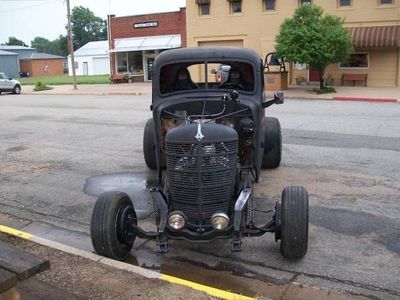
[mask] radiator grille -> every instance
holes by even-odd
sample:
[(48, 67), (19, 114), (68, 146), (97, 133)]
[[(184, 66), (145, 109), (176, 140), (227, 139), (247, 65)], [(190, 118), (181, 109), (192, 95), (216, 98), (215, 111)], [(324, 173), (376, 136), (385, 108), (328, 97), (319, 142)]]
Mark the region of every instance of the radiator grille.
[(194, 142), (196, 143), (182, 143), (166, 142), (167, 171), (170, 202), (172, 206), (172, 209), (181, 211), (188, 217), (190, 221), (199, 224), (208, 222), (212, 215), (216, 212), (222, 212), (229, 213), (232, 195), (235, 181), (237, 161), (238, 144), (237, 139), (233, 141), (210, 143)]

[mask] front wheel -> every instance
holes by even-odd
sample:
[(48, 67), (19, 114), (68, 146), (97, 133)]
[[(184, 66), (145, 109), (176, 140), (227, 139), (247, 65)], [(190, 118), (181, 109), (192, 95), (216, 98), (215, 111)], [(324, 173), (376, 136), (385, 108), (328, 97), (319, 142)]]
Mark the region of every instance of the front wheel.
[(123, 260), (128, 257), (132, 249), (136, 235), (132, 235), (132, 231), (130, 228), (132, 224), (137, 224), (137, 217), (131, 201), (127, 194), (119, 192), (106, 192), (101, 195), (96, 202), (93, 211), (91, 219), (90, 230), (91, 238), (94, 249), (97, 254), (118, 260)]
[(13, 93), (18, 95), (18, 93), (19, 95), (21, 91), (21, 87), (18, 85), (16, 85), (13, 90)]
[(278, 236), (281, 240), (280, 249), (283, 256), (289, 259), (300, 259), (306, 254), (308, 245), (308, 233), (309, 209), (308, 194), (304, 187), (298, 186), (289, 186), (284, 189), (282, 193), (282, 203), (276, 207), (281, 211), (278, 215), (279, 220), (277, 220), (279, 226), (278, 228), (279, 232)]

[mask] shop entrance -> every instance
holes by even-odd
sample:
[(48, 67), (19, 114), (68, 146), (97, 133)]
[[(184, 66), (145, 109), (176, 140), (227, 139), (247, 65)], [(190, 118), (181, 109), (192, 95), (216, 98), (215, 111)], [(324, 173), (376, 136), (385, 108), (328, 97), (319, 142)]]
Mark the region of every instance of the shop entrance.
[(153, 72), (153, 66), (155, 58), (155, 55), (146, 55), (145, 58), (145, 64), (146, 64), (145, 68), (146, 72), (145, 77), (145, 81), (150, 81), (152, 80)]
[(320, 80), (320, 75), (318, 70), (316, 69), (314, 69), (310, 68), (309, 71), (309, 79), (310, 83), (312, 81), (319, 82)]

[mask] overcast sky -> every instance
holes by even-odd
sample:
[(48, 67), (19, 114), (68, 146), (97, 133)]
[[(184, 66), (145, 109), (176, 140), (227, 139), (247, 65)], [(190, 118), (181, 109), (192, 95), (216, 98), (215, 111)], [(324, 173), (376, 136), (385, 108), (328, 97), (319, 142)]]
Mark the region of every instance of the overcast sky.
[[(0, 43), (7, 42), (9, 36), (14, 36), (23, 40), (28, 46), (35, 36), (40, 36), (52, 40), (56, 38), (61, 34), (66, 35), (66, 2), (63, 0), (0, 0)], [(106, 19), (107, 14), (114, 14), (117, 16), (121, 16), (152, 13), (159, 12), (176, 11), (185, 6), (185, 0), (70, 0), (71, 8), (75, 6), (83, 6), (89, 8), (96, 15)]]

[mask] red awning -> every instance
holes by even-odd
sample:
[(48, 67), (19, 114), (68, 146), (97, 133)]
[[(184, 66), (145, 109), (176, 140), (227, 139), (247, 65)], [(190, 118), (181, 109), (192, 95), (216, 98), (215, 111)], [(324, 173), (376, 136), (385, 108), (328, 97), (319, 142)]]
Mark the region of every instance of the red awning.
[(353, 46), (356, 48), (400, 48), (400, 26), (376, 26), (372, 27), (358, 27), (348, 28), (352, 38)]

